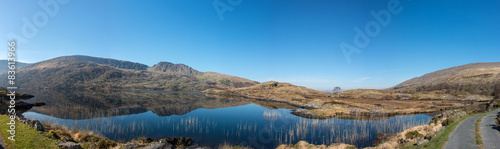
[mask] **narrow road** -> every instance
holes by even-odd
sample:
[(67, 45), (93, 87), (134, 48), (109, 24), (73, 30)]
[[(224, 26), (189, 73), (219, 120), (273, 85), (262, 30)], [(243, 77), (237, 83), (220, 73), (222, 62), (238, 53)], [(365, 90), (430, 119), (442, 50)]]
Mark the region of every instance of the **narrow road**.
[(445, 149), (476, 149), (478, 148), (475, 144), (474, 134), (475, 122), (478, 118), (482, 116), (483, 115), (477, 115), (468, 118), (462, 121), (452, 133), (450, 134), (448, 142), (446, 144)]
[(500, 109), (498, 109), (493, 112), (489, 113), (488, 115), (483, 118), (480, 124), (480, 132), (482, 137), (484, 148), (485, 149), (500, 149), (500, 128), (495, 124), (495, 120), (496, 116), (500, 113)]

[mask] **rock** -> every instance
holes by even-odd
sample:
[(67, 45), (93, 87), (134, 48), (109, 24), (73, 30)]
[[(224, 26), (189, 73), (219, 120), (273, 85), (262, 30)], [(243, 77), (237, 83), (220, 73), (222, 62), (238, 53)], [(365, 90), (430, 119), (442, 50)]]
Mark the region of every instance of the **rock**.
[(82, 149), (82, 148), (78, 143), (72, 142), (64, 142), (62, 143), (56, 143), (56, 144), (59, 148), (70, 149)]
[(173, 145), (177, 148), (181, 148), (185, 147), (190, 146), (193, 144), (193, 140), (191, 138), (187, 137), (176, 137), (172, 138), (168, 138), (164, 139), (164, 142), (167, 142)]
[(489, 101), (493, 99), (492, 97), (483, 96), (479, 95), (471, 95), (467, 96), (464, 100), (468, 100), (479, 101)]
[(121, 147), (124, 149), (134, 149), (142, 147), (141, 146), (137, 144), (126, 144)]
[(172, 149), (175, 147), (171, 144), (167, 143), (154, 143), (156, 144), (152, 144), (145, 147), (142, 149)]
[(418, 141), (415, 145), (420, 146), (423, 144), (428, 142), (428, 140), (426, 139), (422, 139)]
[(38, 131), (44, 131), (43, 125), (38, 121), (37, 120), (34, 124), (34, 128)]
[(411, 96), (410, 95), (402, 94), (397, 96), (402, 100), (406, 100), (410, 99)]
[(454, 100), (459, 99), (457, 97), (450, 95), (448, 96), (444, 96), (444, 98), (442, 99), (447, 100)]
[(324, 103), (323, 101), (315, 100), (316, 101), (312, 101), (306, 104), (305, 106), (308, 107), (316, 109), (318, 109), (322, 108), (323, 103)]

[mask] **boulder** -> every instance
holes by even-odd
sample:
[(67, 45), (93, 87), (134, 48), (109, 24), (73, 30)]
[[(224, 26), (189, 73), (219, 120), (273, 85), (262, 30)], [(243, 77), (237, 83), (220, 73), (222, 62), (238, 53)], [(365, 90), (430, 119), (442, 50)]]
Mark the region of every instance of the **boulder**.
[(402, 94), (397, 96), (399, 97), (398, 98), (402, 100), (408, 100), (412, 97), (410, 95)]
[(38, 131), (44, 131), (43, 125), (38, 121), (37, 120), (34, 124), (34, 128)]
[(56, 144), (59, 148), (70, 149), (82, 149), (82, 148), (78, 143), (72, 142), (63, 142), (61, 143), (56, 143)]
[(164, 142), (167, 142), (173, 145), (177, 148), (181, 148), (185, 147), (190, 146), (193, 144), (193, 140), (191, 138), (187, 137), (175, 137), (171, 138), (168, 138), (164, 139)]
[(171, 144), (167, 143), (163, 143), (159, 142), (159, 143), (152, 144), (145, 147), (142, 149), (172, 149), (175, 147)]
[(423, 144), (428, 142), (428, 140), (426, 139), (422, 139), (418, 141), (415, 145), (420, 146)]

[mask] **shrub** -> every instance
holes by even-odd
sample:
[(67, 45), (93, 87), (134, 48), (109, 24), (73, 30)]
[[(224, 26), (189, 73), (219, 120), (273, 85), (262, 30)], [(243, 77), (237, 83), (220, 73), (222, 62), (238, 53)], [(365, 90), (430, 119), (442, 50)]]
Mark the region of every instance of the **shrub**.
[(441, 123), (443, 126), (446, 126), (454, 122), (456, 120), (452, 118), (448, 118)]
[(59, 139), (59, 138), (56, 133), (55, 134), (53, 130), (50, 130), (47, 134), (46, 132), (46, 136), (50, 138)]
[(417, 131), (410, 131), (412, 132), (407, 132), (405, 135), (406, 139), (411, 139), (420, 138), (424, 136)]
[(107, 139), (103, 139), (101, 140), (97, 143), (97, 147), (100, 149), (106, 149), (112, 147), (114, 147), (118, 144), (115, 142)]

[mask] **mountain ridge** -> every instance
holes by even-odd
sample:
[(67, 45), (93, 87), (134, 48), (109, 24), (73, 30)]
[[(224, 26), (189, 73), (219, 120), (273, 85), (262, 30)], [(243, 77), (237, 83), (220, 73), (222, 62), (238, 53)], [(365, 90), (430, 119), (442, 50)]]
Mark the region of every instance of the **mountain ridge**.
[(21, 87), (43, 89), (56, 89), (75, 88), (96, 89), (101, 88), (159, 90), (182, 91), (202, 91), (209, 88), (223, 89), (248, 86), (258, 84), (258, 82), (239, 77), (210, 72), (200, 72), (184, 64), (174, 64), (170, 62), (161, 62), (151, 67), (144, 64), (128, 61), (79, 55), (72, 56), (63, 56), (32, 64), (18, 70), (18, 83)]

